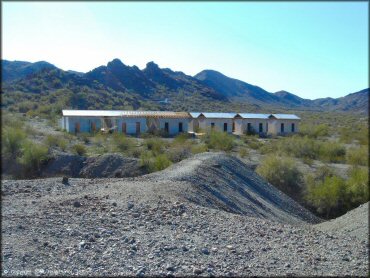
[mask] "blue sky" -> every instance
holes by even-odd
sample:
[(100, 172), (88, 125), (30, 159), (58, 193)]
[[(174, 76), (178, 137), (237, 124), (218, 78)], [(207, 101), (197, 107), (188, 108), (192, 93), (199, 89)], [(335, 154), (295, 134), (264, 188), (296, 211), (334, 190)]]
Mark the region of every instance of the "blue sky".
[(214, 69), (226, 75), (261, 87), (271, 92), (286, 90), (305, 98), (338, 97), (369, 87), (368, 80), (369, 71), (368, 66), (368, 2), (362, 2), (221, 2), (138, 2), (79, 2), (75, 3), (65, 2), (2, 2), (3, 13), (2, 26), (2, 58), (9, 60), (20, 60), (33, 62), (43, 60), (50, 62), (63, 69), (86, 72), (115, 58), (120, 58), (126, 65), (136, 65), (143, 69), (148, 61), (153, 61), (163, 68), (167, 67), (190, 75), (194, 75), (204, 69)]

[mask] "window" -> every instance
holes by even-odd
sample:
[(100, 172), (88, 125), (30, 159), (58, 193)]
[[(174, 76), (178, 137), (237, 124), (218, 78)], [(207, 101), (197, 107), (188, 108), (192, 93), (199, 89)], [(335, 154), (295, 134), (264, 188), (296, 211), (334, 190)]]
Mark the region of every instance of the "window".
[(281, 123), (281, 133), (284, 133), (284, 123)]
[(294, 132), (295, 132), (295, 125), (293, 122), (291, 125), (291, 131)]
[(259, 123), (259, 132), (262, 133), (263, 131), (263, 124), (261, 123)]
[(268, 123), (266, 123), (266, 132), (268, 132)]
[(232, 132), (235, 132), (235, 122), (233, 122), (232, 125)]
[(169, 130), (169, 123), (167, 122), (165, 122), (165, 130), (168, 134)]
[(224, 123), (224, 129), (223, 129), (226, 133), (228, 129), (227, 123)]
[(211, 128), (213, 129), (215, 127), (215, 123), (211, 123)]
[(179, 132), (183, 132), (183, 124), (181, 121), (179, 124)]
[(122, 133), (126, 134), (127, 128), (126, 124), (124, 121), (122, 124)]

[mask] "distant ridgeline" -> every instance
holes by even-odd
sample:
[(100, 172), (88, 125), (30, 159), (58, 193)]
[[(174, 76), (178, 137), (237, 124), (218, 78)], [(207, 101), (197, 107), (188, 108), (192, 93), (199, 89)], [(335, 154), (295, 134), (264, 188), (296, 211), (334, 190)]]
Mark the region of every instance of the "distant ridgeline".
[(160, 131), (167, 135), (174, 135), (185, 132), (193, 133), (202, 132), (209, 129), (222, 131), (239, 135), (244, 134), (275, 135), (283, 135), (297, 132), (300, 118), (292, 114), (261, 114), (245, 113), (183, 112), (161, 111), (133, 111), (111, 110), (62, 110), (63, 115), (60, 123), (62, 128), (69, 132), (79, 133), (80, 132), (95, 132), (99, 131), (108, 132), (115, 132), (134, 135), (138, 136), (142, 133)]
[(47, 115), (58, 115), (63, 108), (80, 109), (116, 109), (135, 110), (139, 109), (148, 110), (197, 111), (248, 111), (252, 112), (263, 111), (274, 111), (278, 113), (286, 111), (337, 111), (367, 114), (369, 88), (337, 99), (327, 98), (312, 100), (301, 98), (291, 93), (284, 91), (272, 93), (261, 88), (236, 79), (231, 78), (212, 70), (205, 70), (193, 76), (166, 68), (160, 68), (153, 62), (149, 62), (143, 70), (135, 66), (127, 66), (118, 59), (114, 59), (105, 66), (98, 67), (86, 73), (62, 70), (47, 62), (42, 61), (34, 63), (18, 61), (10, 61), (2, 60), (2, 107), (15, 111), (25, 113), (37, 113)]

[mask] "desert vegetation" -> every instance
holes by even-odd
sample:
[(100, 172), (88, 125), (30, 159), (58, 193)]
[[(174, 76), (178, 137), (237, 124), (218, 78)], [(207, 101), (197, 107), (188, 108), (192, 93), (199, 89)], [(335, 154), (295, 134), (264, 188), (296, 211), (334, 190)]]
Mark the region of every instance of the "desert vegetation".
[[(305, 114), (298, 134), (285, 137), (261, 138), (257, 135), (243, 135), (238, 137), (215, 130), (208, 130), (198, 138), (190, 138), (188, 134), (181, 134), (171, 139), (159, 132), (142, 134), (137, 138), (117, 133), (105, 134), (98, 132), (94, 134), (70, 134), (58, 129), (56, 116), (45, 116), (38, 110), (24, 114), (2, 110), (2, 159), (12, 165), (15, 178), (30, 178), (38, 176), (42, 168), (56, 152), (69, 153), (83, 157), (87, 157), (111, 153), (118, 153), (126, 157), (138, 159), (139, 163), (148, 172), (160, 171), (197, 153), (222, 151), (237, 156), (254, 167), (259, 174), (272, 184), (301, 203), (321, 217), (328, 218), (336, 217), (370, 199), (367, 188), (368, 154), (367, 121), (356, 119), (349, 115), (337, 114), (322, 115), (318, 113)], [(39, 121), (44, 121), (44, 126), (34, 125)]]

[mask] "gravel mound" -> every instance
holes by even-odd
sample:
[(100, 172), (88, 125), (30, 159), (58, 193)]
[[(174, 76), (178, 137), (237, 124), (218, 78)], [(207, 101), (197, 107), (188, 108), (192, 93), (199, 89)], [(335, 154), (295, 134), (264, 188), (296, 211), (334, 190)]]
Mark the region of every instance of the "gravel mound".
[(316, 223), (321, 220), (315, 216), (292, 199), (264, 180), (237, 158), (233, 156), (226, 155), (222, 153), (202, 153), (176, 164), (162, 172), (152, 174), (150, 178), (157, 181), (182, 182), (187, 182), (190, 186), (189, 190), (178, 192), (178, 194), (191, 201), (200, 205), (224, 210), (230, 212), (288, 223), (308, 222), (312, 223)]
[(364, 240), (367, 240), (369, 236), (369, 218), (368, 220), (369, 212), (369, 201), (368, 203), (363, 204), (356, 208), (348, 212), (344, 215), (333, 220), (324, 222), (314, 226), (317, 229), (323, 231), (328, 231), (337, 233), (341, 233), (347, 235), (357, 237)]
[(109, 275), (134, 276), (311, 276), (364, 276), (368, 274), (368, 246), (365, 241), (355, 237), (348, 237), (345, 233), (333, 234), (315, 229), (304, 220), (311, 219), (307, 211), (293, 213), (292, 209), (302, 210), (293, 200), (274, 190), (267, 184), (247, 170), (240, 161), (221, 154), (203, 154), (182, 162), (164, 171), (139, 177), (90, 179), (70, 178), (67, 184), (62, 184), (62, 178), (53, 178), (33, 180), (3, 180), (2, 188), (2, 275), (85, 276)]
[(80, 177), (91, 178), (114, 177), (132, 177), (142, 175), (147, 173), (146, 169), (140, 166), (139, 160), (134, 158), (126, 158), (121, 155), (117, 154), (106, 154), (98, 156), (87, 158), (85, 162), (84, 161), (85, 166), (81, 169), (80, 173)]
[(79, 173), (83, 166), (84, 166), (84, 162), (86, 158), (81, 156), (65, 153), (55, 153), (53, 157), (43, 169), (42, 168), (41, 176), (44, 177), (66, 176), (73, 177), (79, 177)]

